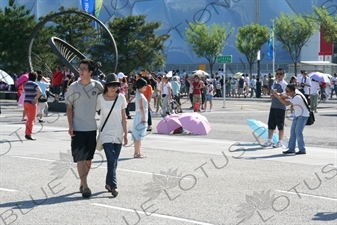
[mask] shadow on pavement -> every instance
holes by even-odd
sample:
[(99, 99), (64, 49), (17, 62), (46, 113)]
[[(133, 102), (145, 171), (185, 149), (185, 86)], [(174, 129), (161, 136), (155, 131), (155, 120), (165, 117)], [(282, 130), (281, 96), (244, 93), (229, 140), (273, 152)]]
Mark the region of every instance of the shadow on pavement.
[(320, 212), (315, 215), (315, 217), (311, 220), (320, 221), (328, 221), (337, 220), (337, 212)]
[(284, 157), (288, 157), (295, 156), (295, 154), (290, 155), (286, 154), (278, 154), (274, 155), (265, 156), (255, 157), (248, 157), (244, 159), (253, 159), (251, 160), (258, 159), (264, 159), (273, 158)]
[[(111, 193), (109, 196), (105, 196), (97, 197), (98, 196), (105, 193), (108, 194), (108, 192), (106, 191), (100, 191), (102, 192), (93, 193), (90, 198), (83, 198), (79, 192), (75, 192), (62, 195), (58, 196), (54, 196), (52, 197), (48, 196), (44, 192), (45, 197), (44, 199), (35, 199), (31, 194), (30, 196), (30, 200), (9, 202), (2, 204), (0, 204), (0, 208), (27, 209), (32, 209), (36, 206), (43, 205), (50, 205), (69, 202), (77, 201), (82, 200), (87, 200), (97, 198), (106, 198), (110, 197)], [(75, 194), (78, 196), (71, 197), (71, 196)]]

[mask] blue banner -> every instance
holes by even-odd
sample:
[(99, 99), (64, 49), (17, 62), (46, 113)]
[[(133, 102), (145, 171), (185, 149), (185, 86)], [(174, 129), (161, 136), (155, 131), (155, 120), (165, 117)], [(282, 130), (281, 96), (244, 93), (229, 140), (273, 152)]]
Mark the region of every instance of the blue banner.
[(94, 16), (95, 16), (95, 0), (81, 0), (82, 8), (85, 11)]

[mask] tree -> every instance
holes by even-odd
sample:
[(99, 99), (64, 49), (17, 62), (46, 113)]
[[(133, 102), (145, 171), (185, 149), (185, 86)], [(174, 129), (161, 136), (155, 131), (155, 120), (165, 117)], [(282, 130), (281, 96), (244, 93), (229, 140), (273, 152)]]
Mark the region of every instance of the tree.
[(225, 46), (228, 39), (232, 34), (234, 32), (234, 28), (230, 29), (230, 24), (215, 24), (215, 23), (208, 27), (204, 22), (203, 24), (197, 23), (189, 23), (189, 25), (186, 29), (185, 33), (187, 37), (187, 41), (192, 49), (198, 57), (202, 57), (206, 58), (209, 64), (211, 75), (213, 70), (213, 65), (215, 64), (217, 56), (219, 56)]
[(313, 20), (317, 20), (320, 25), (321, 28), (321, 32), (323, 32), (324, 39), (329, 43), (335, 43), (337, 40), (337, 15), (334, 17), (330, 15), (325, 6), (320, 8), (313, 6), (314, 11), (316, 15), (316, 18), (312, 18)]
[[(165, 64), (165, 58), (163, 52), (165, 48), (164, 43), (169, 37), (169, 35), (163, 35), (159, 36), (154, 33), (161, 26), (161, 22), (146, 22), (146, 15), (140, 15), (136, 16), (131, 15), (121, 18), (116, 17), (114, 20), (108, 22), (108, 27), (115, 40), (118, 50), (118, 66), (117, 70), (128, 74), (139, 68), (143, 68), (151, 71), (156, 66), (161, 66)], [(90, 53), (94, 55), (101, 54), (102, 56), (102, 67), (110, 69), (113, 68), (113, 64), (115, 57), (113, 50), (111, 47), (111, 42), (106, 38), (106, 34), (102, 33), (102, 42), (95, 44), (97, 45), (92, 47), (96, 50)], [(98, 48), (101, 51), (96, 51)]]
[[(2, 10), (0, 7), (0, 22), (1, 26), (0, 39), (0, 61), (3, 69), (9, 72), (22, 72), (28, 70), (27, 59), (27, 48), (30, 35), (33, 29), (37, 23), (33, 15), (30, 15), (30, 11), (26, 10), (24, 6), (18, 6), (15, 4), (15, 0), (9, 0), (9, 7), (6, 7)], [(43, 46), (37, 45), (37, 49), (43, 49)], [(46, 29), (42, 32), (48, 32)]]
[(251, 23), (253, 24), (242, 26), (244, 27), (239, 27), (237, 36), (236, 37), (236, 46), (241, 53), (245, 55), (249, 65), (250, 75), (251, 77), (252, 73), (252, 67), (257, 58), (257, 54), (263, 44), (267, 42), (269, 35), (269, 30), (267, 26), (260, 26), (262, 25)]
[[(90, 47), (96, 43), (99, 39), (99, 29), (96, 29), (94, 25), (93, 20), (89, 18), (79, 14), (67, 14), (55, 17), (51, 20), (56, 24), (54, 24), (55, 32), (55, 36), (65, 41), (77, 49), (85, 55), (89, 53)], [(80, 11), (76, 8), (71, 8), (65, 9), (62, 5), (59, 9), (60, 12), (69, 11)], [(55, 14), (55, 12), (50, 12), (47, 16)], [(41, 20), (45, 18), (45, 17), (39, 19)]]
[(311, 36), (315, 34), (318, 30), (318, 25), (317, 21), (313, 20), (307, 19), (309, 17), (314, 18), (314, 16), (309, 14), (306, 15), (298, 14), (297, 15), (293, 14), (286, 15), (283, 13), (281, 13), (280, 17), (276, 18), (275, 23), (275, 29), (274, 33), (277, 40), (281, 42), (283, 49), (289, 53), (291, 59), (294, 64), (295, 68), (295, 74), (297, 74), (297, 64), (301, 51), (303, 47), (308, 41)]

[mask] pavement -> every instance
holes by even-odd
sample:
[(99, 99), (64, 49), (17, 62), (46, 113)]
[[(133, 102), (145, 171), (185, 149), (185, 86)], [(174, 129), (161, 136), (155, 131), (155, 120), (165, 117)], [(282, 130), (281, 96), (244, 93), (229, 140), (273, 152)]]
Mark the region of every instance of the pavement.
[[(337, 224), (337, 101), (333, 100), (319, 104), (315, 125), (305, 127), (304, 133), (307, 150), (307, 155), (283, 155), (284, 148), (262, 148), (252, 134), (246, 123), (247, 119), (256, 119), (266, 123), (271, 100), (265, 99), (227, 99), (225, 109), (221, 99), (215, 99), (212, 112), (202, 113), (212, 125), (212, 129), (208, 135), (200, 136), (191, 134), (167, 135), (157, 134), (155, 128), (161, 117), (153, 117), (153, 132), (146, 136), (142, 144), (142, 152), (147, 155), (147, 159), (134, 159), (132, 142), (121, 150), (117, 173), (119, 185), (119, 195), (114, 199), (105, 189), (106, 160), (104, 152), (96, 152), (88, 182), (93, 194), (90, 199), (83, 199), (78, 191), (79, 183), (76, 167), (69, 152), (70, 148), (70, 138), (67, 133), (67, 123), (64, 114), (54, 113), (45, 118), (45, 124), (36, 124), (34, 129), (36, 142), (23, 140), (25, 126), (21, 119), (22, 108), (18, 107), (13, 101), (1, 101), (2, 108), (0, 134), (0, 224), (160, 224), (318, 224)], [(285, 132), (289, 136), (291, 118), (287, 116)], [(184, 102), (184, 111), (188, 111), (189, 103)], [(128, 126), (132, 128), (132, 120), (128, 120)]]

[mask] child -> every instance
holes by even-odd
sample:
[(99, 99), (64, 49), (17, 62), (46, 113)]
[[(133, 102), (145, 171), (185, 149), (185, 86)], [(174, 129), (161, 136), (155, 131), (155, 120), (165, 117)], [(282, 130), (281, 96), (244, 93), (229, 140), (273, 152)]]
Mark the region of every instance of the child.
[(148, 102), (143, 93), (147, 87), (147, 83), (144, 79), (140, 78), (136, 81), (136, 88), (137, 90), (135, 98), (136, 115), (135, 115), (133, 123), (132, 136), (132, 137), (134, 141), (134, 158), (146, 158), (146, 156), (142, 154), (141, 154), (140, 150), (141, 146), (141, 140), (143, 140), (146, 135), (147, 128), (148, 112)]
[(207, 110), (207, 102), (210, 102), (210, 107), (209, 112), (213, 111), (212, 110), (212, 104), (213, 92), (214, 88), (211, 80), (208, 79), (207, 82), (206, 92), (205, 111)]

